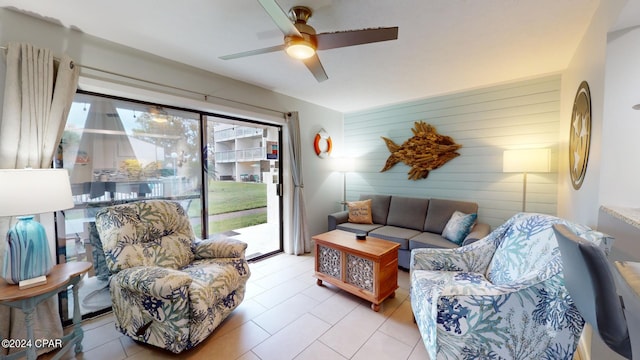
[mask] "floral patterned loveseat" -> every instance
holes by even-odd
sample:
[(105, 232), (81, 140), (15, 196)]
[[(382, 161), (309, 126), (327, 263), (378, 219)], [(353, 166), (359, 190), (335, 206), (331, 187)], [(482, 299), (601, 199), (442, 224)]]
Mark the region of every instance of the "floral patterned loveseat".
[(572, 359), (584, 325), (584, 321), (565, 287), (559, 248), (552, 226), (557, 223), (565, 225), (579, 236), (603, 246), (606, 235), (553, 216), (520, 212), (483, 239), (469, 245), (454, 249), (415, 249), (412, 253), (410, 269), (412, 309), (424, 343), (431, 359)]
[(114, 206), (103, 209), (96, 214), (96, 226), (102, 242), (107, 264), (111, 273), (110, 289), (117, 329), (133, 339), (178, 353), (197, 345), (209, 336), (212, 332), (243, 300), (250, 271), (245, 258), (246, 243), (231, 239), (196, 241), (189, 219), (181, 205), (177, 202), (160, 200), (149, 200)]

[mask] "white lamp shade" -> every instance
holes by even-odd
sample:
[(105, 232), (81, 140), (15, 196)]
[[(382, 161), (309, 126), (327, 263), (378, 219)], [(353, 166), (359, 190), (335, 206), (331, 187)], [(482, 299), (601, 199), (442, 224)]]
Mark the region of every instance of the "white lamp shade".
[(505, 150), (503, 154), (503, 172), (516, 172), (523, 173), (546, 172), (550, 172), (550, 149), (525, 149)]
[(68, 209), (74, 206), (68, 172), (64, 169), (0, 169), (0, 216), (13, 216), (32, 215)]
[(337, 157), (339, 158), (333, 158), (333, 169), (338, 172), (344, 172), (342, 173), (351, 172), (354, 170), (355, 162), (353, 158), (343, 158)]

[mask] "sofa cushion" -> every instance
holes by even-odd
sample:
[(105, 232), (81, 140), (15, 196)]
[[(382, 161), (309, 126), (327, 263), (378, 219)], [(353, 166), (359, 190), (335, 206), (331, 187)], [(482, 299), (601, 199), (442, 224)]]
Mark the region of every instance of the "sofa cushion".
[(375, 224), (379, 224), (386, 225), (389, 211), (389, 207), (391, 196), (389, 195), (382, 195), (360, 194), (360, 200), (364, 200), (371, 199), (372, 201), (371, 203), (372, 221)]
[(367, 200), (348, 202), (347, 201), (347, 205), (349, 213), (348, 218), (348, 222), (352, 223), (363, 224), (372, 224), (372, 216), (371, 205), (372, 199), (367, 199)]
[(429, 199), (404, 197), (398, 196), (392, 196), (389, 208), (389, 213), (386, 224), (388, 225), (421, 231), (423, 227), (429, 204)]
[(367, 233), (367, 234), (371, 231), (381, 227), (384, 225), (378, 224), (362, 224), (350, 223), (346, 222), (348, 223), (343, 223), (336, 226), (336, 229), (338, 229), (355, 233)]
[(391, 241), (400, 244), (400, 249), (409, 250), (409, 239), (410, 239), (420, 234), (420, 231), (410, 229), (401, 227), (391, 226), (387, 225), (374, 230), (369, 233), (369, 236)]
[(432, 233), (427, 232), (423, 232), (409, 240), (409, 249), (424, 248), (456, 248), (459, 246), (454, 243), (444, 238), (440, 235)]
[(442, 233), (442, 237), (460, 246), (470, 232), (473, 225), (477, 217), (476, 213), (469, 214), (465, 214), (459, 211), (455, 211), (451, 217)]
[(471, 202), (460, 201), (440, 199), (432, 199), (429, 201), (429, 205), (424, 226), (424, 231), (440, 234), (442, 233), (447, 223), (455, 211), (460, 211), (467, 214), (473, 213), (477, 213), (478, 209), (477, 203)]

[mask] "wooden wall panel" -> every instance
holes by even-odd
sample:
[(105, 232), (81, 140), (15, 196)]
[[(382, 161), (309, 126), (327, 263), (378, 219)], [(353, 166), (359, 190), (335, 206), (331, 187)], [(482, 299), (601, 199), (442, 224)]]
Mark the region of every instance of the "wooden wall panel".
[[(344, 129), (345, 155), (355, 158), (355, 171), (347, 174), (347, 200), (354, 200), (362, 193), (378, 193), (477, 201), (479, 205), (479, 219), (494, 228), (522, 209), (522, 174), (502, 172), (502, 157), (504, 149), (545, 147), (551, 148), (552, 160), (552, 172), (543, 174), (528, 174), (527, 189), (527, 211), (556, 214), (557, 200), (557, 149), (559, 136), (560, 92), (560, 75), (550, 76), (399, 104), (346, 114)], [(390, 154), (380, 136), (385, 136), (400, 144), (412, 136), (411, 129), (418, 120), (434, 125), (439, 133), (450, 136), (461, 145), (460, 156), (431, 172), (427, 179), (414, 181), (406, 179), (409, 167), (402, 163), (383, 173), (379, 172)]]

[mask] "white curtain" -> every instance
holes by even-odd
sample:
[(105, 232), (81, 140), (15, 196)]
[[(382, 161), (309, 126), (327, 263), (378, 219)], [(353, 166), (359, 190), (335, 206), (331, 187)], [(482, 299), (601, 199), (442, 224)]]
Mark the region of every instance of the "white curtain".
[(311, 241), (306, 220), (306, 214), (304, 198), (304, 185), (302, 171), (302, 161), (299, 120), (297, 112), (292, 112), (287, 114), (287, 127), (289, 139), (289, 153), (291, 161), (291, 169), (293, 184), (292, 226), (292, 243), (293, 254), (300, 255), (311, 251)]
[[(6, 61), (6, 71), (3, 110), (0, 120), (0, 168), (8, 169), (29, 167), (36, 168), (46, 168), (50, 167), (53, 156), (61, 137), (78, 83), (79, 69), (68, 56), (64, 56), (59, 60), (54, 60), (50, 50), (36, 48), (28, 44), (9, 44), (7, 48)], [(53, 339), (62, 337), (62, 327), (58, 311), (56, 299), (52, 298), (37, 306), (34, 316), (34, 332), (35, 338)], [(0, 305), (0, 338), (26, 339), (23, 312)], [(0, 239), (8, 231), (12, 218), (0, 218)], [(0, 267), (4, 257), (5, 242), (0, 240)]]

